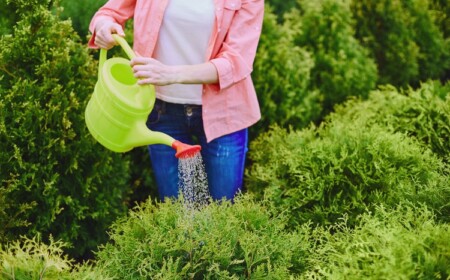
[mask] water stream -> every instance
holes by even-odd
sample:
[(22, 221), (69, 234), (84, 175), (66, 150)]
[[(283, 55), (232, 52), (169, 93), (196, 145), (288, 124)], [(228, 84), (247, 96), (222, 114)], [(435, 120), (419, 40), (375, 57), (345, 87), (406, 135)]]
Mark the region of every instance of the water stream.
[(202, 157), (200, 153), (196, 153), (194, 156), (185, 158), (179, 158), (178, 170), (179, 182), (179, 188), (181, 192), (185, 206), (189, 209), (199, 209), (208, 204), (210, 200), (210, 196), (209, 192), (208, 187), (207, 177)]

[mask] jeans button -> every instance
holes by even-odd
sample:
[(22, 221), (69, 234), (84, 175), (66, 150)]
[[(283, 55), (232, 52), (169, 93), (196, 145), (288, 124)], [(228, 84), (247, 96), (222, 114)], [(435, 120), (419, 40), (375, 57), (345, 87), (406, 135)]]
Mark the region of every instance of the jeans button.
[(186, 106), (186, 114), (189, 118), (190, 117), (194, 114), (193, 113), (192, 107), (188, 106), (187, 108)]

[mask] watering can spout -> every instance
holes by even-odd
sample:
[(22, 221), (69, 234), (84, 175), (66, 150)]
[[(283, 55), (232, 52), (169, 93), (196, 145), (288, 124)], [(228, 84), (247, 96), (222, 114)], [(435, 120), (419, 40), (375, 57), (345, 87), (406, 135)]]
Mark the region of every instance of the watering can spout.
[[(157, 144), (161, 144), (169, 146), (173, 148), (176, 152), (175, 156), (180, 159), (191, 158), (201, 151), (201, 145), (191, 145), (183, 143), (175, 139), (168, 135), (161, 132), (154, 131), (144, 128), (144, 126), (139, 126), (143, 129), (135, 131), (137, 133), (130, 133), (129, 138), (130, 146), (141, 146)], [(134, 139), (135, 141), (131, 140)]]
[(201, 146), (197, 145), (191, 145), (185, 144), (177, 140), (172, 143), (172, 148), (173, 148), (177, 151), (175, 157), (184, 159), (185, 158), (189, 158), (193, 157), (200, 152), (201, 148)]

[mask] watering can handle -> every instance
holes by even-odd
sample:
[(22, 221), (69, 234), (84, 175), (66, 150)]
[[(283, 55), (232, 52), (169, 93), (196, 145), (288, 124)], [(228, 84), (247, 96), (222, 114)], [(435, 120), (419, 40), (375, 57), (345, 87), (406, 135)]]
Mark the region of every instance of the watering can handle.
[(116, 34), (112, 34), (112, 36), (116, 41), (116, 42), (120, 44), (120, 45), (123, 49), (129, 58), (132, 59), (136, 57), (136, 55), (132, 49), (124, 38)]
[[(131, 59), (137, 56), (124, 38), (116, 34), (112, 34), (112, 36), (115, 40), (123, 49), (129, 58)], [(102, 48), (100, 51), (99, 68), (99, 70), (100, 72), (103, 67), (103, 65), (107, 58), (107, 50)]]

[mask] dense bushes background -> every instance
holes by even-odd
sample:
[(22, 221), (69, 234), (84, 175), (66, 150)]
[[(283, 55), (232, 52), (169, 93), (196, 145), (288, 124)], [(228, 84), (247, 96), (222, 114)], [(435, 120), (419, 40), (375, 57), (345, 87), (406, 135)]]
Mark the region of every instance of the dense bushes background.
[(314, 66), (313, 55), (304, 48), (295, 45), (293, 41), (296, 31), (285, 25), (278, 24), (270, 6), (266, 6), (266, 14), (263, 24), (263, 29), (258, 51), (258, 56), (255, 62), (252, 76), (255, 84), (256, 92), (261, 93), (260, 104), (261, 110), (263, 114), (262, 120), (251, 129), (252, 135), (256, 136), (267, 128), (270, 124), (277, 123), (284, 126), (294, 125), (297, 127), (303, 127), (308, 125), (312, 121), (317, 121), (322, 115), (322, 105), (323, 95), (317, 90), (312, 89), (311, 80), (311, 71)]
[(449, 38), (445, 38), (445, 30), (441, 30), (436, 24), (436, 13), (442, 10), (433, 10), (430, 6), (432, 1), (424, 0), (403, 1), (399, 0), (389, 1), (353, 1), (352, 7), (356, 20), (355, 28), (357, 37), (361, 43), (369, 49), (372, 57), (376, 60), (380, 76), (379, 84), (392, 84), (396, 86), (418, 85), (420, 81), (443, 78), (450, 61)]
[[(395, 103), (393, 95), (401, 95), (392, 89), (376, 94), (367, 101), (359, 103), (355, 102), (347, 109), (361, 113), (350, 119), (343, 117), (345, 110), (341, 109), (338, 114), (331, 114), (321, 126), (297, 131), (288, 131), (277, 127), (252, 142), (250, 156), (252, 163), (248, 175), (248, 189), (259, 194), (266, 188), (266, 196), (272, 200), (278, 208), (290, 211), (293, 224), (311, 221), (320, 224), (335, 223), (343, 213), (347, 213), (350, 224), (361, 213), (374, 204), (385, 203), (391, 206), (403, 201), (407, 201), (415, 205), (424, 204), (439, 213), (441, 218), (448, 220), (450, 192), (448, 184), (448, 167), (444, 161), (426, 145), (429, 140), (425, 135), (432, 137), (434, 142), (441, 143), (446, 141), (448, 135), (440, 129), (447, 125), (440, 119), (449, 117), (449, 111), (440, 111), (443, 107), (448, 108), (448, 102), (429, 91), (434, 88), (425, 84), (424, 88), (410, 94), (412, 101), (399, 102)], [(410, 137), (405, 133), (401, 133), (409, 127), (416, 133)], [(440, 118), (436, 117), (436, 110), (442, 114)], [(446, 157), (449, 151), (445, 151), (442, 155)], [(441, 133), (434, 133), (433, 128)], [(406, 110), (409, 114), (401, 114)], [(441, 106), (433, 107), (434, 103)], [(418, 100), (418, 96), (425, 96)], [(447, 86), (447, 95), (450, 90)], [(420, 94), (428, 91), (429, 94)]]
[(23, 234), (31, 236), (40, 232), (45, 240), (49, 234), (73, 245), (68, 249), (74, 257), (88, 254), (107, 238), (106, 231), (111, 222), (125, 213), (129, 192), (128, 184), (129, 170), (127, 157), (109, 152), (96, 143), (88, 133), (84, 120), (84, 110), (96, 79), (96, 66), (72, 28), (69, 22), (60, 20), (47, 9), (48, 1), (38, 4), (33, 4), (26, 1), (17, 1), (9, 3), (21, 18), (14, 27), (13, 34), (0, 38), (0, 67), (1, 71), (0, 88), (0, 140), (1, 144), (0, 163), (0, 198), (3, 202), (0, 206), (2, 241), (16, 238)]
[(308, 90), (318, 90), (323, 94), (324, 98), (321, 105), (323, 112), (322, 116), (332, 111), (334, 105), (343, 101), (349, 96), (367, 96), (370, 90), (374, 88), (377, 77), (376, 64), (369, 57), (366, 49), (361, 46), (354, 36), (354, 31), (352, 25), (352, 17), (350, 9), (350, 1), (319, 0), (321, 1), (299, 1), (300, 8), (292, 10), (286, 17), (286, 24), (288, 29), (296, 31), (293, 41), (296, 45), (305, 47), (313, 56), (314, 65), (310, 72), (311, 80), (311, 86)]
[[(263, 119), (253, 127), (244, 194), (234, 203), (211, 204), (200, 212), (188, 212), (180, 201), (164, 203), (152, 202), (155, 191), (145, 147), (123, 155), (113, 154), (96, 144), (85, 128), (83, 112), (96, 80), (96, 52), (86, 49), (88, 20), (103, 1), (0, 0), (0, 143), (0, 279), (30, 278), (59, 279), (114, 279), (118, 278), (193, 279), (362, 279), (446, 279), (450, 276), (449, 213), (449, 82), (450, 65), (449, 46), (449, 2), (438, 0), (384, 1), (375, 2), (342, 0), (298, 1), (267, 0), (263, 31), (252, 75), (259, 96)], [(136, 201), (143, 203), (126, 214), (127, 209)], [(87, 263), (76, 262), (87, 258), (92, 259)], [(112, 237), (107, 244), (107, 230)]]
[(87, 42), (89, 31), (88, 31), (90, 21), (95, 12), (104, 4), (108, 1), (106, 0), (80, 0), (76, 1), (66, 0), (60, 0), (59, 4), (63, 7), (62, 11), (60, 15), (62, 19), (69, 19), (72, 23), (73, 28), (77, 31), (83, 41)]

